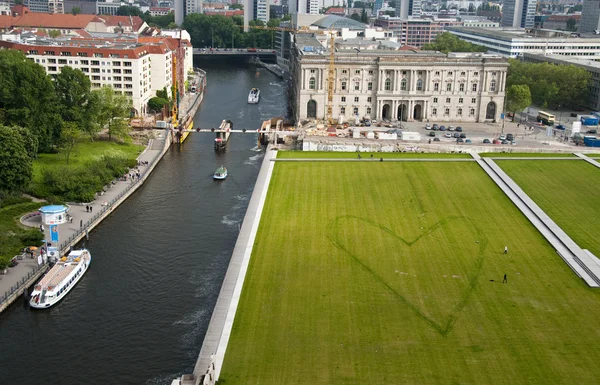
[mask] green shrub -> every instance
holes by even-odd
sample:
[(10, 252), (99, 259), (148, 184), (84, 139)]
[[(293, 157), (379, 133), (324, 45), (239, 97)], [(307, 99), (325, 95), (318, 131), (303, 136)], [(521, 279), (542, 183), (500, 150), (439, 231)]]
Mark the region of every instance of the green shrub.
[(36, 229), (32, 229), (20, 235), (19, 238), (22, 243), (25, 247), (30, 246), (35, 246), (41, 244), (41, 242), (44, 238), (44, 235), (40, 230)]
[(7, 258), (7, 257), (0, 256), (0, 270), (3, 270), (7, 268), (11, 258)]
[(1, 193), (0, 194), (0, 207), (5, 207), (21, 203), (26, 203), (31, 202), (31, 198), (27, 197), (11, 195), (5, 195)]

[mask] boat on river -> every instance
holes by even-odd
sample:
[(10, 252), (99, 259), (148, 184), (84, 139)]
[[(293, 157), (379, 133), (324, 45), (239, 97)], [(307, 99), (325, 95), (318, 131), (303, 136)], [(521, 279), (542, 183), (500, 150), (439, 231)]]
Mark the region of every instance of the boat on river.
[(71, 251), (68, 255), (61, 258), (56, 263), (35, 286), (30, 298), (30, 305), (32, 308), (41, 309), (49, 308), (57, 303), (68, 294), (87, 271), (91, 262), (91, 253), (86, 249)]
[(215, 171), (213, 178), (217, 180), (223, 180), (227, 178), (228, 173), (226, 167), (222, 166)]
[(260, 89), (256, 88), (252, 88), (249, 94), (248, 99), (248, 103), (252, 104), (256, 104), (259, 102), (260, 96)]

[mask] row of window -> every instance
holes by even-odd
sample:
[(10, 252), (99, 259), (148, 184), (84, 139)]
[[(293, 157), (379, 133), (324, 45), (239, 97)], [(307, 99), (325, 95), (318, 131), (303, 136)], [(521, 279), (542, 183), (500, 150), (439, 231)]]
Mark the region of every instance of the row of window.
[[(58, 64), (71, 64), (90, 65), (90, 62), (89, 60), (72, 61), (72, 60), (67, 61), (67, 59), (58, 59)], [(98, 66), (102, 63), (102, 65), (110, 65), (111, 62), (103, 62), (92, 60), (91, 65)], [(47, 58), (48, 63), (55, 64), (57, 63), (57, 59)], [(123, 66), (128, 67), (132, 67), (132, 62), (123, 62)], [(115, 61), (111, 64), (114, 66), (121, 66), (121, 61)], [(41, 63), (45, 63), (47, 59), (41, 59)], [(36, 59), (36, 62), (40, 64), (40, 59)]]
[[(476, 98), (471, 98), (471, 102), (472, 104), (476, 104), (477, 101)], [(458, 99), (458, 103), (461, 104), (463, 104), (464, 100), (462, 97)], [(436, 97), (433, 98), (433, 103), (436, 104), (438, 103), (438, 98)], [(446, 98), (445, 101), (447, 103), (451, 103), (451, 98)]]
[[(345, 106), (341, 106), (340, 109), (340, 113), (341, 115), (345, 115), (346, 111), (346, 107)], [(359, 114), (359, 109), (358, 107), (354, 107), (353, 110), (353, 115), (355, 116)], [(366, 107), (366, 114), (369, 115), (372, 113), (372, 108), (370, 107)]]
[[(392, 91), (392, 83), (391, 79), (387, 78), (384, 83), (384, 91)], [(316, 78), (312, 77), (309, 80), (309, 90), (316, 90)], [(416, 91), (424, 91), (423, 83), (423, 79), (417, 79), (416, 86)], [(407, 80), (403, 78), (400, 83), (400, 91), (407, 91)], [(496, 92), (496, 81), (492, 80), (490, 83), (489, 92)], [(347, 81), (341, 81), (341, 90), (347, 90), (348, 88)], [(471, 86), (471, 91), (477, 92), (478, 88), (478, 84), (474, 82)], [(354, 90), (359, 92), (360, 88), (360, 82), (356, 81), (354, 84)], [(367, 90), (372, 92), (373, 88), (373, 82), (367, 82)], [(465, 92), (465, 84), (460, 82), (459, 87), (459, 92)], [(446, 91), (452, 91), (452, 83), (447, 83), (446, 87)], [(434, 83), (434, 91), (439, 91), (439, 83)]]
[[(450, 114), (450, 108), (445, 107), (443, 115), (445, 116), (449, 116)], [(459, 107), (458, 109), (457, 107), (457, 116), (462, 116), (463, 114), (463, 108)], [(469, 107), (469, 116), (474, 116), (475, 114), (475, 108), (471, 107), (470, 109)], [(438, 110), (436, 107), (432, 108), (432, 116), (437, 116), (438, 114)]]
[[(102, 53), (94, 53), (92, 57), (102, 58), (106, 57), (115, 58), (120, 58), (120, 54), (109, 54), (106, 56)], [(73, 52), (67, 51), (59, 51), (59, 56), (71, 57)], [(40, 51), (36, 50), (30, 50), (26, 52), (29, 55), (38, 55)], [(43, 55), (56, 56), (55, 51), (44, 51)], [(77, 55), (79, 57), (88, 57), (88, 52), (78, 52)], [(122, 56), (127, 59), (128, 55), (126, 54)]]
[[(385, 74), (389, 76), (393, 74), (394, 70), (385, 70)], [(362, 70), (358, 69), (354, 71), (355, 76), (356, 75), (360, 75)], [(425, 71), (423, 71), (419, 70), (418, 72), (417, 70), (417, 75), (423, 75)], [(466, 71), (461, 71), (459, 76), (466, 76)], [(401, 71), (402, 75), (407, 75), (408, 71), (407, 70), (403, 70)], [(375, 71), (371, 70), (367, 70), (369, 75), (373, 75)], [(315, 75), (316, 71), (316, 70), (311, 68), (310, 73)], [(453, 71), (448, 71), (446, 75), (451, 76), (453, 75)], [(343, 69), (345, 70), (342, 70), (342, 74), (348, 74), (348, 70)], [(473, 72), (473, 76), (477, 76), (479, 75), (478, 71), (474, 71), (476, 72)], [(438, 76), (440, 75), (440, 71), (434, 71), (435, 75)], [(491, 72), (491, 76), (496, 76), (496, 72)]]

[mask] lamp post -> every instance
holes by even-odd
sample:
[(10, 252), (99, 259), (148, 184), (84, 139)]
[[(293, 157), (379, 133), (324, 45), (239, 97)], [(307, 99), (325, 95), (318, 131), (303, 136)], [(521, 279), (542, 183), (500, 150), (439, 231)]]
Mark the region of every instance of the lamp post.
[(211, 27), (211, 48), (214, 48), (214, 29), (215, 28)]

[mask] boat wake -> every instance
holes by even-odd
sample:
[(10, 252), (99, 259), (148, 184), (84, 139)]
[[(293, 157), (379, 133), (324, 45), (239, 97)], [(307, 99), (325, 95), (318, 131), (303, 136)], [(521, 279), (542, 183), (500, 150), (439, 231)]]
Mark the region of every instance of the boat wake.
[(249, 150), (252, 151), (257, 152), (261, 152), (262, 150), (262, 148), (257, 146), (256, 146), (251, 149)]
[(223, 216), (221, 223), (227, 226), (236, 227), (240, 225), (242, 221), (250, 198), (251, 192), (246, 193), (248, 194), (241, 194), (234, 197), (238, 201), (232, 208), (232, 212), (229, 214)]
[(261, 157), (264, 155), (262, 154), (258, 154), (248, 158), (248, 160), (244, 161), (244, 164), (251, 165), (256, 165)]

